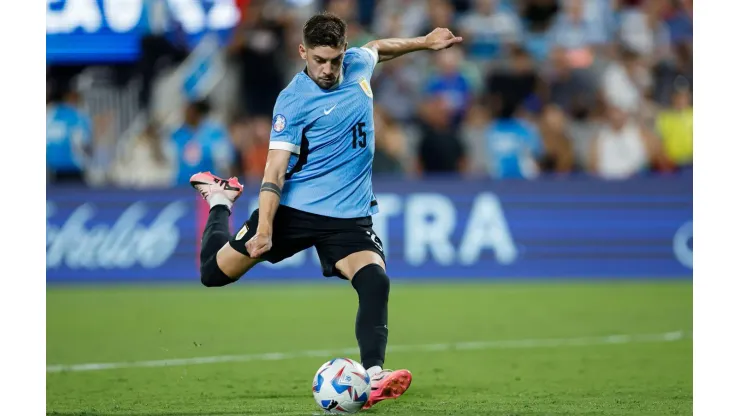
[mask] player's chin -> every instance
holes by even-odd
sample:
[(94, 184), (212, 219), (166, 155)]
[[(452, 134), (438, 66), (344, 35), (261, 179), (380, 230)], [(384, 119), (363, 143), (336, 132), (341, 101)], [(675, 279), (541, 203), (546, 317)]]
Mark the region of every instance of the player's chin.
[(330, 87), (334, 84), (335, 80), (334, 79), (328, 80), (324, 79), (320, 79), (318, 82), (318, 83), (320, 87), (325, 89)]

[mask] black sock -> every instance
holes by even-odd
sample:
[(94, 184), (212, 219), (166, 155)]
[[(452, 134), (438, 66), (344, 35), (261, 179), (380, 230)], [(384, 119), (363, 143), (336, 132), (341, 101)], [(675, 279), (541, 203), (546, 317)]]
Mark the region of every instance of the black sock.
[(216, 256), (219, 250), (229, 241), (230, 235), (228, 221), (230, 213), (229, 209), (225, 206), (221, 205), (217, 205), (210, 209), (209, 215), (203, 235), (201, 243), (201, 251), (200, 255), (201, 265), (200, 269), (201, 275), (201, 281), (203, 285), (211, 287), (218, 286), (223, 286), (235, 281), (224, 274), (218, 266)]
[(388, 335), (387, 321), (388, 301), (390, 286), (390, 281), (382, 267), (376, 264), (372, 264), (364, 267), (357, 272), (351, 282), (358, 294), (359, 300), (359, 307), (356, 320), (356, 336), (360, 350), (361, 364), (367, 369), (376, 366), (383, 367)]

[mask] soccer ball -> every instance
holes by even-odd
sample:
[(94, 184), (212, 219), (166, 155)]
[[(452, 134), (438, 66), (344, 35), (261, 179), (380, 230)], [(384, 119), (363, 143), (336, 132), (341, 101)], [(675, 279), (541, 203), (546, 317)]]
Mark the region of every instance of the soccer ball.
[(336, 358), (322, 365), (315, 374), (313, 381), (313, 393), (315, 401), (326, 413), (335, 414), (351, 414), (360, 411), (368, 399), (371, 391), (370, 378), (365, 369), (359, 363), (347, 358)]

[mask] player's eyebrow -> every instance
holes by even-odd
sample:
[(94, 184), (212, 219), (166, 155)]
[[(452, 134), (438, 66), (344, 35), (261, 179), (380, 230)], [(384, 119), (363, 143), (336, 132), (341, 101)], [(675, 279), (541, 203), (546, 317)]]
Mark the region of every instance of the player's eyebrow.
[(315, 57), (325, 61), (332, 61), (343, 56), (345, 52), (341, 52), (341, 53), (335, 56), (336, 57), (328, 58), (324, 57), (317, 54), (314, 55)]

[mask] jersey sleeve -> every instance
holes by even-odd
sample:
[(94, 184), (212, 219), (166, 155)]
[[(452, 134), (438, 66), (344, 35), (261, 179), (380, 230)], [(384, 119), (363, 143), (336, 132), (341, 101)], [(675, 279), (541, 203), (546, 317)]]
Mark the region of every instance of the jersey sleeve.
[(295, 154), (300, 154), (300, 147), (305, 121), (301, 111), (301, 103), (297, 96), (291, 92), (283, 90), (279, 96), (274, 107), (270, 140), (269, 149), (287, 150)]
[(378, 62), (379, 57), (376, 51), (372, 49), (364, 47), (356, 47), (348, 49), (347, 54), (351, 56), (354, 64), (360, 67), (362, 72), (364, 72), (366, 76), (370, 77), (374, 69)]

